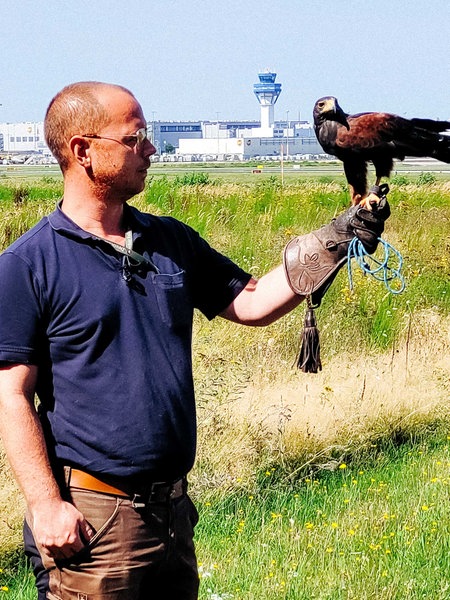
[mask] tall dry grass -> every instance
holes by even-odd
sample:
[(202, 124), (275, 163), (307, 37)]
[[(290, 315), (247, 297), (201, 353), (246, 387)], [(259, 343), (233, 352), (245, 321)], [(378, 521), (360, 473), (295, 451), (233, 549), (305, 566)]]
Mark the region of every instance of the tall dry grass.
[[(376, 453), (378, 445), (391, 442), (395, 445), (441, 431), (444, 436), (450, 427), (450, 408), (448, 402), (450, 386), (450, 318), (441, 316), (429, 309), (415, 314), (405, 335), (394, 347), (385, 352), (341, 353), (326, 360), (322, 372), (315, 375), (298, 372), (289, 361), (279, 359), (271, 337), (260, 339), (260, 360), (251, 374), (243, 371), (239, 361), (223, 358), (220, 378), (205, 386), (199, 382), (199, 434), (198, 457), (191, 479), (199, 489), (222, 490), (245, 486), (251, 489), (260, 473), (275, 466), (286, 484), (320, 469), (336, 469), (341, 461), (351, 462)], [(227, 381), (228, 385), (222, 388), (221, 381)]]

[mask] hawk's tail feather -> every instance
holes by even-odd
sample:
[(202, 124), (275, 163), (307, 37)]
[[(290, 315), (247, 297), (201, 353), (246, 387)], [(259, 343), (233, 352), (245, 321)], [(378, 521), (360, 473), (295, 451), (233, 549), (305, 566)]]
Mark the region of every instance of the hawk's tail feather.
[(412, 118), (410, 121), (413, 126), (439, 133), (450, 129), (450, 121), (439, 121), (431, 119)]
[[(450, 164), (450, 136), (436, 130), (428, 129), (416, 125), (409, 133), (408, 138), (404, 140), (404, 147), (405, 155), (423, 157), (428, 156)], [(418, 121), (413, 119), (412, 121)]]

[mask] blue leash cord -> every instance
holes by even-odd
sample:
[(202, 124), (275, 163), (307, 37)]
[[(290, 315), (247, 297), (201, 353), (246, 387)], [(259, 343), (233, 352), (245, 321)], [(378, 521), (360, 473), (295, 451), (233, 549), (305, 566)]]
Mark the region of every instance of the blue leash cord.
[[(350, 289), (353, 290), (353, 282), (351, 264), (351, 258), (354, 258), (356, 262), (365, 274), (371, 275), (379, 281), (383, 281), (388, 291), (393, 294), (399, 294), (405, 289), (405, 280), (401, 273), (403, 262), (403, 256), (393, 246), (381, 238), (377, 238), (384, 251), (384, 260), (380, 260), (367, 253), (361, 241), (355, 236), (349, 245), (348, 252), (348, 274)], [(391, 282), (397, 281), (397, 285), (393, 286)], [(393, 259), (396, 264), (392, 265)]]

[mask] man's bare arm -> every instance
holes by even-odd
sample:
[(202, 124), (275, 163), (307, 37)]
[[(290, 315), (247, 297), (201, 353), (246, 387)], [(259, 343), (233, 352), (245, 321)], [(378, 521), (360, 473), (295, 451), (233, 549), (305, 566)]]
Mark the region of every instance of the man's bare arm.
[(71, 556), (83, 547), (86, 539), (91, 538), (92, 532), (81, 513), (71, 504), (66, 502), (61, 498), (60, 491), (52, 472), (48, 457), (42, 428), (34, 406), (34, 393), (37, 377), (37, 367), (26, 365), (12, 365), (0, 367), (0, 432), (8, 459), (17, 481), (26, 499), (32, 527), (37, 542), (49, 556), (59, 559)]
[(286, 278), (284, 267), (281, 265), (257, 280), (252, 278), (244, 289), (235, 299), (220, 315), (225, 318), (241, 324), (255, 326), (265, 326), (275, 321), (295, 308), (304, 298), (293, 292)]

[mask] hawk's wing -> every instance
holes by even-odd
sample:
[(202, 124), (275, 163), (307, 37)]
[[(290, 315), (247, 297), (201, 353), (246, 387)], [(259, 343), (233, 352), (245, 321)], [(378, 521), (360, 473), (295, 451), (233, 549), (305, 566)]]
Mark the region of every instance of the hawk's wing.
[(341, 125), (338, 129), (336, 141), (336, 146), (343, 149), (349, 150), (356, 154), (361, 154), (367, 157), (366, 160), (371, 160), (371, 154), (373, 150), (380, 151), (386, 150), (392, 157), (392, 152), (395, 151), (396, 136), (399, 142), (404, 138), (406, 120), (400, 117), (386, 113), (364, 113), (348, 117), (349, 130)]

